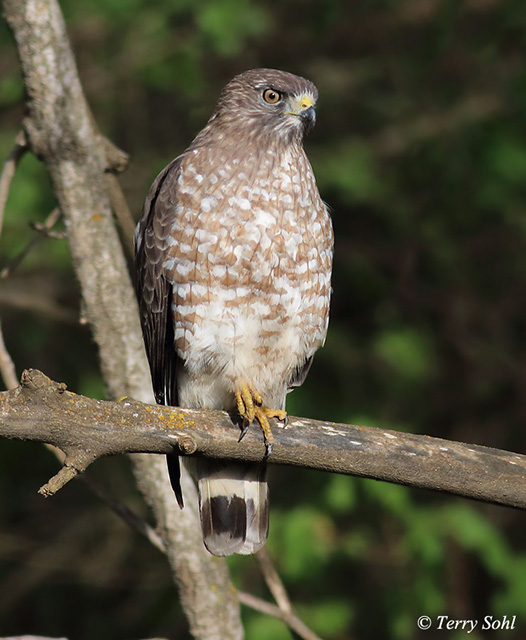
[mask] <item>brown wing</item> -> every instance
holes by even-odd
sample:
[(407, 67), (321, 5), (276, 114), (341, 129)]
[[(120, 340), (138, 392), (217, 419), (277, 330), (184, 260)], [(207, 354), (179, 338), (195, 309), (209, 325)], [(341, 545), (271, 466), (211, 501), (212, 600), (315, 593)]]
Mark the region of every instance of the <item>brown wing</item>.
[(177, 185), (181, 156), (170, 163), (157, 177), (151, 188), (144, 205), (143, 215), (137, 227), (135, 237), (135, 258), (136, 292), (139, 305), (141, 323), (156, 401), (160, 404), (177, 406), (177, 387), (176, 372), (178, 360), (173, 341), (172, 288), (166, 276), (163, 266), (167, 257), (168, 246), (167, 242), (174, 219), (174, 211), (177, 200)]
[(311, 356), (295, 370), (291, 378), (287, 384), (287, 388), (289, 392), (296, 388), (301, 386), (304, 382), (307, 376), (312, 364), (314, 356)]
[[(167, 257), (168, 240), (173, 222), (177, 197), (177, 183), (181, 160), (181, 156), (170, 163), (158, 176), (153, 184), (145, 202), (142, 217), (137, 227), (135, 237), (135, 262), (136, 292), (139, 305), (140, 317), (146, 352), (150, 367), (153, 389), (157, 403), (172, 406), (178, 406), (177, 381), (177, 370), (181, 365), (174, 346), (174, 337), (172, 307), (172, 287), (166, 276), (163, 266)], [(180, 485), (180, 472), (178, 455), (172, 454), (167, 457), (171, 483), (179, 505), (184, 506)]]

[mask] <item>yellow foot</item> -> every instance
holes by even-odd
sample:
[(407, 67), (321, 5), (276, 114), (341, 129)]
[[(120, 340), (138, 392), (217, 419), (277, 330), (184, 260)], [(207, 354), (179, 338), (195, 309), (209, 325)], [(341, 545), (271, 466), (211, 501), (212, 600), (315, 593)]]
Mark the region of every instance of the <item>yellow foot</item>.
[(238, 412), (243, 419), (243, 428), (239, 440), (243, 438), (253, 421), (257, 420), (263, 432), (266, 449), (266, 458), (271, 454), (274, 439), (269, 422), (269, 418), (276, 418), (286, 422), (287, 418), (287, 411), (262, 407), (262, 396), (251, 384), (245, 384), (235, 391)]

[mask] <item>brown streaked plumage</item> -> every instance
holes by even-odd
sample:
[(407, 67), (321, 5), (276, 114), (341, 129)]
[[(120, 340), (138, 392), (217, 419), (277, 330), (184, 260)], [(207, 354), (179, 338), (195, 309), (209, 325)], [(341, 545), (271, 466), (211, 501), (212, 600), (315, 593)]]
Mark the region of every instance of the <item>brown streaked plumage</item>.
[[(316, 350), (324, 343), (328, 322), (333, 242), (331, 220), (317, 190), (313, 172), (302, 146), (303, 134), (314, 124), (317, 90), (310, 81), (281, 71), (257, 68), (235, 77), (224, 89), (211, 118), (186, 151), (161, 172), (151, 188), (136, 233), (137, 292), (144, 336), (157, 402), (185, 407), (220, 409), (241, 413), (245, 427), (255, 420), (261, 425), (269, 452), (273, 443), (269, 417), (285, 418), (285, 394), (303, 382)], [(265, 543), (268, 530), (268, 500), (265, 461), (258, 465), (198, 459), (191, 461), (199, 490), (204, 543), (213, 554), (253, 553)], [(172, 456), (169, 463), (173, 488), (181, 505), (177, 458)]]

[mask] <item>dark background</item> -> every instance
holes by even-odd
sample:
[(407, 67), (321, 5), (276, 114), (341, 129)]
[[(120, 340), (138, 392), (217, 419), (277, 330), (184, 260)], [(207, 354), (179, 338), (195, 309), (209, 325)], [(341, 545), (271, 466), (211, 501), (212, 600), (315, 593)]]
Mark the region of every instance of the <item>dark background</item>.
[[(322, 195), (332, 210), (336, 239), (331, 322), (326, 347), (318, 353), (306, 384), (289, 398), (290, 414), (410, 431), (523, 452), (526, 448), (526, 206), (526, 3), (522, 0), (326, 0), (84, 0), (61, 1), (87, 97), (101, 130), (132, 157), (120, 181), (136, 218), (155, 174), (187, 145), (208, 118), (222, 86), (236, 73), (255, 66), (277, 67), (311, 78), (319, 88), (318, 124), (306, 143)], [(491, 632), (490, 638), (520, 639), (526, 633), (526, 517), (523, 512), (378, 482), (284, 468), (271, 469), (271, 526), (269, 548), (301, 617), (326, 640), (480, 639), (483, 616), (517, 616), (515, 631)], [(77, 481), (46, 501), (34, 493), (56, 470), (56, 460), (38, 444), (0, 443), (0, 635), (35, 633), (81, 640), (132, 640), (144, 637), (186, 638), (186, 627), (164, 558), (128, 528)], [(79, 292), (65, 240), (50, 239), (40, 244), (0, 286), (1, 319), (7, 346), (18, 368), (36, 367), (80, 393), (104, 398), (104, 389), (90, 332), (80, 324)], [(42, 222), (56, 205), (44, 167), (30, 155), (24, 157), (13, 183), (0, 242), (0, 268), (10, 263), (34, 235), (28, 222)], [(23, 118), (23, 88), (14, 45), (5, 23), (0, 23), (0, 159), (7, 156)], [(124, 457), (99, 461), (90, 471), (114, 494), (148, 517)], [(244, 609), (248, 640), (286, 640), (291, 636), (282, 623)], [(416, 619), (422, 615), (480, 620), (477, 632), (417, 631)], [(230, 561), (236, 585), (268, 598), (253, 559), (236, 557)]]

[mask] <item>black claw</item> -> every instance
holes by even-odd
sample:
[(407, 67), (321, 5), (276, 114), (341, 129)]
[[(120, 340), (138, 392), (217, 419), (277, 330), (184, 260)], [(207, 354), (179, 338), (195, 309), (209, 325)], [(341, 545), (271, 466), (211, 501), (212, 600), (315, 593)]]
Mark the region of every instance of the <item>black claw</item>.
[(271, 454), (273, 450), (273, 444), (269, 442), (265, 442), (265, 449), (266, 447), (264, 459), (268, 459)]
[(243, 421), (241, 433), (239, 437), (238, 441), (239, 443), (243, 439), (247, 432), (249, 428), (251, 423), (247, 420), (244, 417)]
[(289, 423), (289, 416), (290, 415), (286, 414), (283, 420), (283, 428), (284, 428), (288, 427)]

